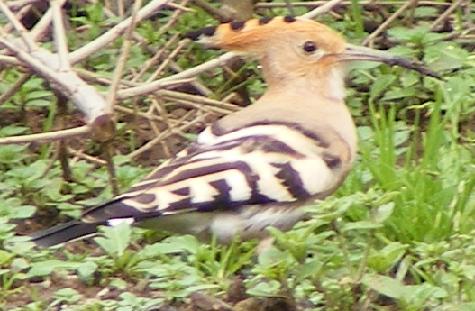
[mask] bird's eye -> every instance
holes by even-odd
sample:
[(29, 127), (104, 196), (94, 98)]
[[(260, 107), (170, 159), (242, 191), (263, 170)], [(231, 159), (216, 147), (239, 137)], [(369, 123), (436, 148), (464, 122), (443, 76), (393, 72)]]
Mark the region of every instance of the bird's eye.
[(316, 51), (317, 50), (317, 46), (315, 42), (313, 41), (306, 41), (303, 46), (303, 49), (305, 52), (310, 54)]

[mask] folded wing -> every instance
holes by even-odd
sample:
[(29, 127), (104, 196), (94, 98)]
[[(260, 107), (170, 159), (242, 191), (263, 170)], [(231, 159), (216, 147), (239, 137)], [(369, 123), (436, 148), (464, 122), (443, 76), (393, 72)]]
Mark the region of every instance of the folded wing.
[(227, 133), (217, 133), (210, 127), (200, 135), (197, 142), (179, 154), (177, 158), (163, 164), (143, 181), (133, 187), (126, 193), (105, 204), (86, 211), (83, 216), (83, 221), (90, 223), (103, 223), (110, 220), (127, 218), (138, 221), (153, 217), (193, 211), (209, 212), (219, 209), (231, 209), (246, 205), (260, 205), (270, 203), (289, 203), (306, 200), (314, 197), (323, 196), (336, 187), (342, 178), (341, 162), (337, 155), (330, 153), (325, 142), (321, 141), (319, 137), (293, 124), (276, 123), (252, 124)]

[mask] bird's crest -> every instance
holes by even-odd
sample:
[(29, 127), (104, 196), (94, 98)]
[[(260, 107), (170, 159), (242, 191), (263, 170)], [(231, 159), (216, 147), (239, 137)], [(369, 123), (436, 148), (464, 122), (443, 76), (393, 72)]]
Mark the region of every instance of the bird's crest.
[(315, 36), (320, 37), (325, 40), (318, 40), (323, 44), (321, 47), (328, 50), (340, 49), (343, 43), (341, 36), (327, 26), (320, 23), (301, 18), (289, 16), (280, 17), (263, 17), (259, 19), (253, 19), (246, 21), (234, 21), (221, 24), (217, 26), (211, 26), (195, 31), (190, 32), (186, 34), (187, 38), (197, 41), (211, 47), (234, 51), (251, 52), (258, 50), (268, 45), (269, 40), (275, 39), (282, 40), (286, 40), (286, 36), (298, 33), (311, 33)]

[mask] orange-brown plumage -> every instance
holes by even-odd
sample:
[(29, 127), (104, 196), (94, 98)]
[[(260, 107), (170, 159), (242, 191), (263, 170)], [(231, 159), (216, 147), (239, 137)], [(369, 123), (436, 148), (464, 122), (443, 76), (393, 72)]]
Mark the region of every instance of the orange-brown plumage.
[(248, 52), (262, 52), (269, 47), (271, 47), (280, 42), (285, 41), (286, 36), (296, 37), (303, 35), (316, 41), (322, 49), (334, 53), (339, 53), (343, 51), (345, 47), (345, 43), (340, 34), (323, 24), (304, 19), (297, 19), (291, 22), (286, 22), (284, 17), (277, 17), (264, 24), (259, 23), (259, 19), (254, 19), (244, 22), (244, 26), (239, 29), (233, 30), (230, 23), (226, 23), (219, 25), (216, 29), (214, 36), (210, 38), (210, 42), (220, 48), (230, 50)]

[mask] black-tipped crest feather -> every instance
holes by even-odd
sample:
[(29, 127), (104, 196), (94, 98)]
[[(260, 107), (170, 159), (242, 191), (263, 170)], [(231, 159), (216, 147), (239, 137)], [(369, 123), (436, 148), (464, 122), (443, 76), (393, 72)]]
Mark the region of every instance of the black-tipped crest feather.
[(185, 34), (185, 38), (192, 39), (190, 40), (197, 41), (203, 35), (209, 37), (213, 36), (214, 35), (216, 30), (216, 26), (208, 26), (196, 31), (192, 31), (188, 32)]

